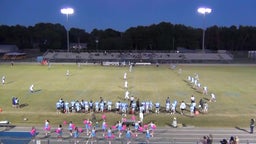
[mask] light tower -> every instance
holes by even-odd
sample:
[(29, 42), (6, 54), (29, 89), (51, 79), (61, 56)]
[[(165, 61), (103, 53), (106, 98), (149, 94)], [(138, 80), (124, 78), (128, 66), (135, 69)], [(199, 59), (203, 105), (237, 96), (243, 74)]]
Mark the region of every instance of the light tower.
[[(197, 11), (198, 13), (203, 15), (203, 18), (205, 18), (206, 14), (210, 14), (212, 11), (212, 9), (211, 8), (201, 7), (197, 9)], [(202, 52), (205, 52), (205, 26), (203, 26), (202, 30), (203, 28), (203, 32), (202, 47)]]
[(69, 52), (69, 34), (68, 21), (69, 15), (73, 14), (74, 13), (74, 9), (72, 8), (62, 8), (61, 11), (61, 13), (66, 15), (67, 17), (67, 24), (66, 28), (67, 34), (67, 52)]

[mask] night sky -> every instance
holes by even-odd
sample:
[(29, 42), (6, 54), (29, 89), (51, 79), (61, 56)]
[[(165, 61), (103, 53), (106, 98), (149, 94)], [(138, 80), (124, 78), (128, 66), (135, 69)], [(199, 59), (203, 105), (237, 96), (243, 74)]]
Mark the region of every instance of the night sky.
[[(256, 26), (256, 0), (0, 0), (0, 24), (12, 26), (12, 25), (33, 26), (38, 23), (59, 23), (68, 27), (72, 27), (84, 29), (85, 31), (90, 32), (95, 28), (103, 30), (110, 28), (121, 32), (126, 30), (131, 27), (142, 26), (148, 26), (152, 24), (157, 24), (161, 22), (169, 22), (173, 24), (181, 24), (197, 28), (213, 26), (213, 25), (229, 27), (233, 25), (237, 26), (241, 25), (246, 26)], [(60, 8), (71, 7), (74, 9), (75, 13), (69, 16), (68, 21), (65, 15), (60, 13)], [(212, 13), (208, 14), (204, 16), (198, 13), (197, 9), (202, 6), (208, 7), (212, 9)]]

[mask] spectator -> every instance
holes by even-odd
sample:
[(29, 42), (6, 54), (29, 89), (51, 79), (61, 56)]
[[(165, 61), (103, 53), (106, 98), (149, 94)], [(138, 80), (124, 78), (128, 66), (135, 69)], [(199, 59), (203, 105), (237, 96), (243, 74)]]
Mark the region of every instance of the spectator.
[(202, 144), (207, 144), (207, 137), (205, 136), (204, 135), (202, 140), (200, 140), (200, 143)]
[(251, 119), (250, 124), (250, 133), (253, 134), (254, 130), (255, 123), (255, 119)]

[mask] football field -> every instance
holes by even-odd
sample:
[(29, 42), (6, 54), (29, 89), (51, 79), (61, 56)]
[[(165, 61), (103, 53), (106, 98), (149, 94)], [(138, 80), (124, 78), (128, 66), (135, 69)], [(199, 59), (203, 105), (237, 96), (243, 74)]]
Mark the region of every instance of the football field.
[[(141, 102), (146, 101), (159, 102), (164, 110), (166, 97), (170, 97), (171, 102), (178, 101), (177, 109), (177, 113), (173, 115), (165, 112), (158, 114), (153, 113), (145, 114), (144, 121), (146, 123), (153, 121), (159, 126), (168, 126), (174, 117), (177, 117), (179, 123), (185, 126), (210, 127), (248, 127), (251, 118), (255, 118), (256, 100), (255, 102), (256, 72), (256, 66), (250, 65), (177, 65), (175, 69), (171, 69), (170, 65), (150, 66), (134, 66), (131, 72), (129, 72), (129, 67), (123, 67), (111, 66), (107, 67), (96, 65), (82, 65), (79, 67), (75, 64), (56, 64), (52, 63), (50, 67), (37, 64), (16, 64), (13, 66), (6, 64), (0, 64), (0, 76), (6, 76), (5, 84), (0, 86), (0, 107), (2, 111), (0, 114), (0, 120), (7, 120), (16, 125), (24, 125), (28, 126), (37, 125), (43, 125), (45, 119), (49, 119), (52, 125), (56, 127), (64, 121), (71, 121), (78, 125), (83, 125), (83, 120), (91, 117), (90, 113), (57, 114), (55, 104), (61, 98), (65, 101), (73, 101), (71, 100), (99, 101), (101, 96), (106, 101), (113, 101), (113, 108), (116, 101), (129, 102), (124, 99), (125, 94), (124, 81), (123, 77), (125, 72), (127, 72), (128, 90), (136, 99), (139, 98)], [(191, 95), (195, 95), (197, 104), (201, 98), (209, 103), (208, 113), (191, 117), (188, 106), (184, 116), (179, 114), (179, 107), (181, 100), (189, 104)], [(187, 76), (194, 76), (196, 72), (199, 76), (199, 81), (202, 85), (208, 87), (208, 94), (206, 97), (200, 92), (192, 88), (187, 81)], [(121, 115), (113, 112), (107, 112), (107, 121), (110, 125), (121, 119)], [(12, 105), (12, 97), (17, 97), (20, 101), (20, 108), (14, 108)], [(215, 93), (217, 102), (208, 102), (210, 98), (209, 93)], [(29, 93), (29, 87), (33, 84), (35, 93)], [(100, 123), (101, 113), (96, 113), (96, 117)], [(69, 76), (65, 75), (69, 69)]]

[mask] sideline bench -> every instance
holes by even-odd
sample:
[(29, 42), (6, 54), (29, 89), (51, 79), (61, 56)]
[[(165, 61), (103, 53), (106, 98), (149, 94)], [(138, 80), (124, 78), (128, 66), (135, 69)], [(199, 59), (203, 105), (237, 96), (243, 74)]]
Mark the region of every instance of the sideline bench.
[(0, 127), (4, 127), (5, 129), (9, 129), (14, 127), (16, 126), (9, 123), (11, 122), (7, 121), (0, 121)]

